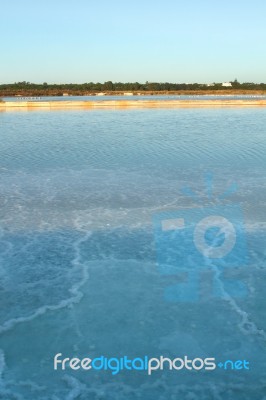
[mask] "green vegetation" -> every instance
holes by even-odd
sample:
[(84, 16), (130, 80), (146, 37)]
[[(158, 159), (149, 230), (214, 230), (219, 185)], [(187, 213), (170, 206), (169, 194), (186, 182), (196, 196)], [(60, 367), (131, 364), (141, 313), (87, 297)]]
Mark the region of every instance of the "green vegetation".
[(4, 97), (20, 95), (23, 96), (61, 96), (65, 93), (73, 95), (92, 95), (100, 92), (104, 92), (108, 94), (119, 94), (126, 92), (154, 94), (159, 93), (201, 92), (215, 92), (219, 91), (228, 92), (237, 91), (241, 92), (258, 91), (266, 91), (266, 83), (260, 83), (260, 84), (245, 82), (247, 83), (239, 83), (236, 79), (231, 82), (231, 87), (222, 86), (222, 83), (214, 83), (210, 85), (194, 83), (193, 84), (181, 83), (171, 83), (167, 82), (163, 83), (152, 82), (138, 83), (140, 82), (126, 83), (108, 81), (103, 83), (94, 83), (92, 82), (80, 84), (49, 84), (45, 82), (42, 84), (36, 84), (24, 81), (11, 84), (4, 84), (0, 85), (0, 96)]

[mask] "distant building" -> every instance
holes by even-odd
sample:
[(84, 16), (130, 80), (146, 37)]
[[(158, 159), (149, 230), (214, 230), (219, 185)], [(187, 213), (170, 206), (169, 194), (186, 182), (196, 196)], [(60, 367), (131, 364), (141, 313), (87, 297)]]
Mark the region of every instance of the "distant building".
[(133, 93), (131, 92), (126, 92), (125, 91), (124, 96), (133, 96)]
[(232, 83), (230, 82), (225, 82), (221, 84), (223, 85), (221, 86), (226, 87), (232, 87)]
[(105, 96), (107, 94), (103, 92), (99, 92), (101, 93), (98, 93), (95, 95), (100, 96)]
[(69, 96), (69, 94), (67, 93), (63, 93), (63, 96)]

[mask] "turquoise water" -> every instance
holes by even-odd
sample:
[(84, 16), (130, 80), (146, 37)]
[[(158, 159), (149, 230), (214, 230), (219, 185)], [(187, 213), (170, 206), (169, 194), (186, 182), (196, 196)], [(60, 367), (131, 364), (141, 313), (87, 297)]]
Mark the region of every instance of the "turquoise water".
[[(7, 112), (0, 114), (0, 200), (1, 204), (0, 261), (0, 399), (39, 400), (131, 399), (238, 400), (262, 400), (266, 392), (265, 382), (266, 328), (265, 310), (266, 222), (265, 216), (266, 196), (266, 112), (264, 108), (236, 109), (125, 110)], [(177, 213), (195, 208), (195, 200), (184, 187), (190, 187), (204, 209), (216, 206), (218, 197), (236, 181), (238, 189), (222, 202), (225, 208), (234, 203), (243, 209), (249, 264), (243, 268), (239, 252), (234, 257), (240, 262), (233, 274), (239, 274), (247, 289), (247, 295), (236, 299), (228, 292), (224, 298), (212, 296), (207, 278), (201, 277), (204, 295), (194, 302), (168, 301), (164, 292), (174, 283), (178, 285), (178, 277), (162, 275), (158, 266), (158, 251), (153, 223), (154, 217), (169, 210)], [(58, 352), (67, 357), (142, 357), (146, 355), (152, 357), (216, 357), (217, 361), (229, 359), (248, 359), (251, 366), (250, 371), (228, 371), (218, 370), (214, 372), (158, 371), (149, 376), (143, 371), (124, 371), (114, 376), (108, 371), (53, 371), (53, 358)], [(213, 175), (212, 197), (206, 190), (206, 173)], [(189, 258), (194, 253), (188, 239), (184, 244)]]

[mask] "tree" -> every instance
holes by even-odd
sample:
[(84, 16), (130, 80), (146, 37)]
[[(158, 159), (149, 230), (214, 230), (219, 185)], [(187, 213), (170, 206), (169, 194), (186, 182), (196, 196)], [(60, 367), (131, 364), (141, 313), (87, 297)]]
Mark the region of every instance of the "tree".
[(103, 86), (103, 90), (112, 91), (113, 89), (113, 85), (112, 81), (109, 81), (105, 82)]

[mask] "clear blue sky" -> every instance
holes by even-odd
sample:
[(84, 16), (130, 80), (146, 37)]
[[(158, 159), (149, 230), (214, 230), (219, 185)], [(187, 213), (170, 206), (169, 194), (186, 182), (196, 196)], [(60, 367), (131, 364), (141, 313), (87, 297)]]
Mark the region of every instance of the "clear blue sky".
[(0, 45), (0, 83), (23, 81), (56, 83), (60, 82), (119, 81), (125, 82), (129, 81), (212, 82), (228, 81), (236, 78), (240, 81), (266, 82), (266, 0), (260, 0), (131, 0), (1, 0)]

